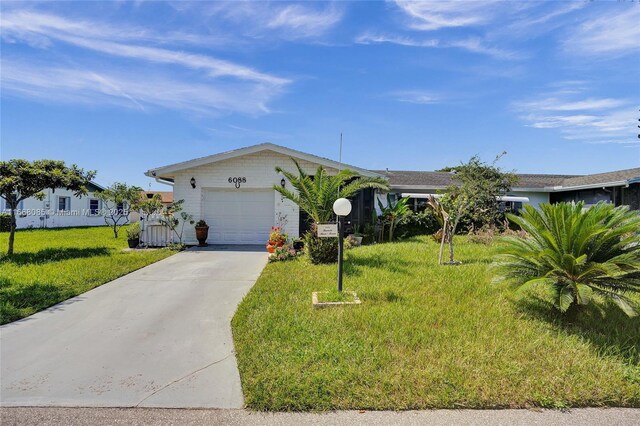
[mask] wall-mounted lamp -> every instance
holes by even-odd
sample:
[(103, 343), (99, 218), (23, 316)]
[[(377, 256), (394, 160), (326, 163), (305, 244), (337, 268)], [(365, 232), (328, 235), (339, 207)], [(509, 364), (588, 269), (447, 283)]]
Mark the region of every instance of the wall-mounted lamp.
[(194, 188), (195, 190), (196, 186), (196, 181), (194, 177), (193, 176), (190, 180), (190, 183), (193, 189)]
[(286, 184), (286, 181), (283, 177), (280, 182), (282, 188), (285, 188)]

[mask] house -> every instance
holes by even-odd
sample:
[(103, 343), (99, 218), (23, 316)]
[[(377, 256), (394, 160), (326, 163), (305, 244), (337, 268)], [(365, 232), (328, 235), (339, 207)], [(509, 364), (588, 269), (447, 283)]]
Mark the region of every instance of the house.
[[(601, 201), (618, 205), (627, 205), (636, 210), (640, 210), (640, 167), (612, 172), (580, 176), (570, 175), (538, 174), (517, 174), (518, 180), (510, 192), (501, 198), (508, 208), (517, 211), (524, 202), (536, 206), (542, 203), (553, 203), (565, 201), (584, 201), (587, 207)], [(431, 194), (436, 194), (442, 191), (455, 182), (454, 174), (448, 172), (394, 171), (386, 170), (377, 172), (383, 175), (389, 180), (392, 191), (396, 196), (409, 197), (414, 207), (418, 207)]]
[[(330, 175), (348, 167), (363, 176), (388, 178), (393, 196), (411, 197), (414, 208), (425, 202), (429, 194), (436, 194), (454, 182), (452, 174), (444, 172), (368, 170), (269, 143), (266, 143), (148, 170), (145, 174), (159, 182), (173, 186), (174, 200), (184, 200), (184, 211), (192, 215), (195, 220), (203, 219), (210, 225), (208, 244), (261, 244), (266, 243), (271, 226), (280, 226), (292, 239), (302, 235), (308, 228), (307, 216), (296, 205), (273, 190), (273, 185), (290, 185), (275, 169), (277, 165), (286, 170), (296, 171), (292, 159), (296, 159), (307, 174), (313, 175), (318, 166), (323, 166)], [(515, 211), (525, 203), (535, 205), (566, 200), (585, 200), (587, 204), (600, 201), (629, 204), (632, 208), (639, 209), (640, 168), (616, 172), (584, 176), (540, 174), (521, 174), (513, 190), (500, 199), (509, 207)], [(362, 223), (370, 218), (376, 206), (376, 198), (382, 198), (373, 189), (366, 189), (352, 199), (353, 209), (348, 219), (355, 223)], [(195, 229), (188, 225), (184, 231), (183, 243), (196, 244)]]
[[(330, 174), (335, 174), (346, 167), (364, 176), (381, 176), (375, 172), (269, 143), (265, 143), (149, 170), (145, 174), (159, 182), (173, 185), (173, 196), (175, 200), (184, 200), (183, 209), (197, 220), (204, 219), (209, 225), (208, 242), (214, 244), (264, 244), (268, 239), (271, 226), (281, 226), (290, 237), (295, 238), (304, 233), (308, 226), (305, 213), (300, 210), (297, 205), (281, 196), (273, 189), (273, 185), (290, 185), (283, 176), (274, 171), (277, 166), (292, 172), (296, 171), (292, 158), (296, 160), (306, 173), (312, 176), (320, 165)], [(374, 195), (371, 189), (354, 200), (352, 216), (357, 217), (371, 217)], [(194, 227), (189, 226), (184, 229), (183, 242), (187, 244), (197, 243)]]
[[(44, 190), (45, 197), (42, 201), (34, 197), (27, 198), (19, 203), (16, 213), (16, 220), (17, 228), (50, 228), (84, 226), (96, 226), (105, 225), (104, 217), (101, 215), (102, 203), (96, 196), (94, 192), (105, 189), (93, 181), (87, 187), (88, 194), (76, 198), (73, 192), (63, 188), (49, 189)], [(0, 197), (0, 211), (7, 213), (11, 212), (5, 200)]]

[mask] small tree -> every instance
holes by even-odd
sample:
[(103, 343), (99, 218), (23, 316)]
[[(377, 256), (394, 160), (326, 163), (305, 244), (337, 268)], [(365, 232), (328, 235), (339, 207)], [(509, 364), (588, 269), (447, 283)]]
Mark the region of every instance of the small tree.
[(63, 188), (74, 192), (75, 197), (87, 194), (87, 186), (95, 175), (95, 171), (85, 171), (74, 165), (67, 167), (63, 161), (49, 160), (38, 160), (31, 162), (19, 159), (0, 162), (0, 197), (6, 200), (10, 210), (10, 231), (7, 254), (11, 256), (14, 251), (14, 244), (16, 225), (16, 211), (20, 202), (28, 198), (33, 197), (42, 200), (46, 196), (41, 192), (48, 188), (52, 189)]
[(467, 210), (470, 203), (463, 194), (457, 193), (447, 193), (439, 200), (433, 196), (429, 197), (427, 204), (433, 211), (436, 218), (441, 227), (440, 234), (440, 250), (438, 263), (443, 265), (443, 253), (444, 245), (448, 243), (449, 249), (449, 260), (448, 264), (456, 264), (454, 256), (454, 238), (460, 219)]
[[(146, 198), (143, 193), (141, 200), (138, 204), (137, 207), (140, 213), (142, 219), (142, 234), (146, 230), (149, 217), (154, 214), (161, 212), (163, 207), (161, 195), (156, 193), (150, 198)], [(145, 245), (147, 245), (147, 240), (145, 237)]]
[(446, 193), (452, 195), (447, 201), (443, 200), (446, 209), (451, 210), (453, 201), (457, 200), (466, 207), (458, 223), (468, 231), (486, 226), (494, 226), (503, 222), (503, 213), (500, 208), (500, 202), (499, 197), (509, 192), (518, 179), (514, 173), (502, 171), (496, 164), (507, 152), (503, 152), (495, 158), (491, 164), (484, 162), (477, 156), (473, 156), (468, 162), (455, 167), (449, 167), (441, 170), (453, 173), (454, 184), (447, 188)]
[[(165, 207), (162, 212), (163, 217), (160, 221), (160, 223), (167, 227), (170, 231), (172, 235), (177, 235), (180, 245), (182, 245), (184, 227), (187, 222), (191, 224), (195, 223), (193, 216), (183, 211), (183, 206), (184, 200), (178, 200)], [(179, 213), (182, 221), (175, 216)]]
[(96, 193), (96, 197), (100, 199), (103, 205), (102, 212), (106, 224), (111, 227), (114, 233), (114, 237), (118, 238), (120, 228), (129, 222), (130, 209), (135, 209), (140, 202), (140, 195), (142, 188), (135, 186), (130, 186), (125, 183), (116, 182), (104, 190)]

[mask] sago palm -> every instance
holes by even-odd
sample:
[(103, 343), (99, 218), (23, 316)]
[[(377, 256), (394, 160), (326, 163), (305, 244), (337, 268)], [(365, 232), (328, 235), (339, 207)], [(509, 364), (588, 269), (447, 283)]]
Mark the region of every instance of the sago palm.
[(640, 214), (625, 206), (615, 207), (610, 204), (600, 203), (588, 209), (581, 203), (542, 204), (539, 211), (527, 204), (519, 216), (509, 215), (509, 219), (527, 232), (529, 238), (508, 238), (506, 247), (494, 264), (506, 279), (512, 280), (518, 285), (527, 287), (539, 284), (552, 286), (555, 306), (562, 312), (566, 312), (570, 307), (588, 304), (594, 294), (613, 300), (628, 316), (638, 315), (638, 303), (628, 296), (632, 293), (640, 293)]
[(375, 188), (388, 192), (389, 186), (385, 179), (377, 177), (362, 177), (352, 170), (346, 169), (341, 171), (335, 175), (329, 175), (322, 166), (318, 167), (314, 176), (310, 176), (302, 169), (297, 161), (292, 159), (297, 169), (297, 174), (285, 170), (280, 167), (276, 167), (276, 171), (284, 175), (294, 189), (293, 191), (274, 184), (273, 188), (284, 197), (292, 201), (305, 211), (316, 224), (327, 222), (333, 217), (333, 203), (340, 197), (348, 198), (354, 196), (359, 191), (366, 188)]

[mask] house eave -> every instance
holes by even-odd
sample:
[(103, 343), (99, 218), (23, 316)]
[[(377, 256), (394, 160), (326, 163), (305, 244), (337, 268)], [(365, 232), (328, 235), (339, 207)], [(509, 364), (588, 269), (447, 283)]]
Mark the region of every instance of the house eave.
[(270, 143), (264, 143), (256, 145), (199, 158), (156, 168), (148, 170), (144, 175), (155, 178), (161, 178), (166, 180), (174, 178), (176, 172), (218, 162), (229, 159), (243, 156), (265, 151), (272, 151), (283, 155), (302, 160), (308, 161), (312, 163), (341, 170), (346, 169), (352, 170), (362, 176), (371, 177), (385, 177), (382, 175), (371, 171), (332, 160)]
[(609, 182), (590, 184), (570, 186), (559, 186), (551, 187), (551, 192), (559, 192), (579, 190), (588, 189), (593, 189), (610, 187), (627, 186), (633, 182), (626, 180), (622, 181)]

